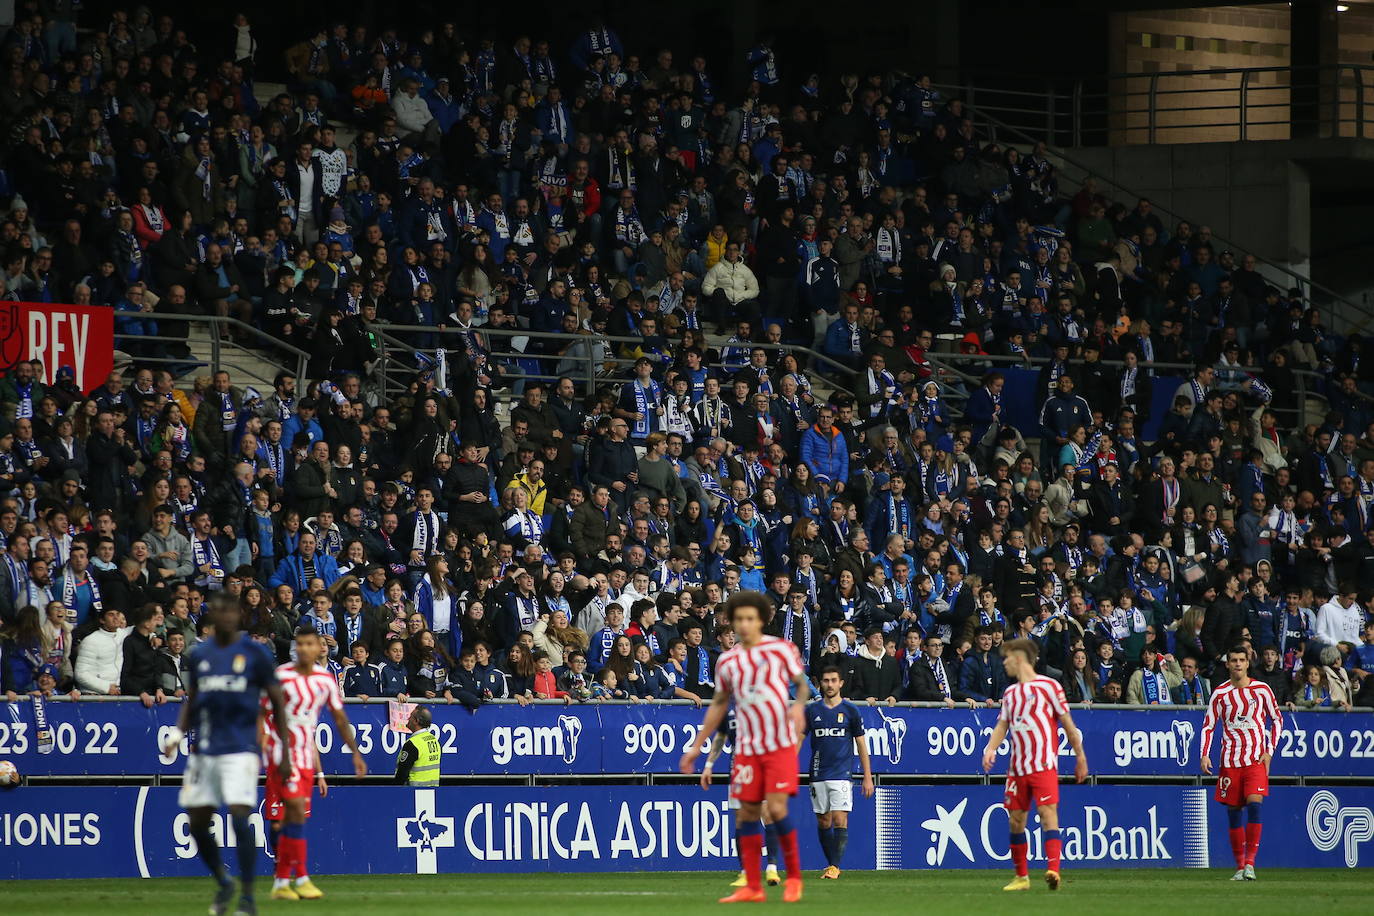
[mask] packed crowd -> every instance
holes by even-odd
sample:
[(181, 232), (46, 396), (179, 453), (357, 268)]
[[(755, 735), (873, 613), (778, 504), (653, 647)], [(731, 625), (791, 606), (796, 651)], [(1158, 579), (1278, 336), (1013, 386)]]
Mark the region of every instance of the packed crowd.
[[(718, 611), (737, 589), (764, 590), (781, 609), (773, 625), (812, 669), (840, 665), (853, 698), (995, 704), (1007, 682), (995, 648), (1004, 638), (1031, 637), (1073, 702), (1202, 703), (1238, 643), (1285, 704), (1341, 707), (1374, 701), (1374, 435), (1360, 338), (1327, 335), (1318, 310), (1266, 283), (1250, 258), (1216, 251), (1206, 226), (1164, 225), (1145, 199), (1128, 209), (1085, 187), (1062, 195), (1049, 157), (993, 143), (924, 76), (879, 73), (785, 81), (769, 39), (749, 51), (750, 81), (728, 94), (708, 54), (682, 66), (664, 49), (646, 69), (607, 23), (594, 23), (566, 49), (524, 37), (472, 40), (452, 23), (410, 34), (331, 22), (287, 53), (288, 91), (259, 106), (251, 23), (239, 16), (220, 54), (200, 49), (173, 20), (136, 9), (77, 37), (74, 4), (24, 5), (3, 44), (6, 218), (0, 224), (8, 299), (108, 304), (136, 369), (83, 396), (65, 370), (46, 386), (42, 366), (20, 361), (0, 384), (0, 520), (4, 690), (136, 695), (149, 705), (180, 694), (187, 651), (205, 635), (207, 602), (239, 602), (244, 629), (287, 660), (298, 627), (321, 632), (347, 695), (461, 701), (709, 698), (715, 659), (735, 638)], [(157, 316), (189, 312), (234, 317), (313, 353), (305, 379), (282, 372), (269, 392), (235, 385), (226, 371), (178, 387), (185, 329)], [(955, 413), (930, 359), (938, 334), (967, 354), (1038, 358), (1039, 427), (1018, 429), (1003, 416), (1003, 374), (990, 370)], [(415, 348), (408, 392), (387, 398), (373, 377), (387, 325)], [(1333, 409), (1321, 424), (1292, 429), (1296, 368), (1321, 374)], [(1153, 442), (1141, 438), (1158, 390), (1175, 392)], [(562, 373), (563, 360), (598, 364), (594, 390)], [(518, 345), (492, 328), (559, 333)]]

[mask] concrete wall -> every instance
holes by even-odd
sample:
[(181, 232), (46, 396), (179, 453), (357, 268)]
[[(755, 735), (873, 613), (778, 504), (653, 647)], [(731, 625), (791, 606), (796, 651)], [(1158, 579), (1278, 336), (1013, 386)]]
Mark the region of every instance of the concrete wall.
[[(1289, 74), (1284, 69), (1293, 59), (1289, 4), (1283, 4), (1133, 11), (1112, 14), (1108, 34), (1112, 73), (1140, 75), (1111, 83), (1112, 143), (1211, 143), (1242, 139), (1240, 109), (1244, 103), (1245, 139), (1289, 139), (1290, 106)], [(1374, 73), (1342, 72), (1339, 82), (1329, 76), (1321, 91), (1321, 136), (1360, 136), (1358, 101), (1374, 99)], [(1374, 49), (1374, 6), (1351, 3), (1328, 24), (1331, 52), (1321, 54), (1321, 63), (1371, 66)], [(1242, 81), (1241, 73), (1198, 73), (1173, 75), (1182, 71), (1215, 71), (1253, 69)], [(1338, 125), (1329, 122), (1336, 93), (1340, 100)], [(1374, 118), (1366, 117), (1363, 136), (1374, 136)], [(1152, 87), (1155, 135), (1149, 133)]]
[[(1149, 198), (1172, 218), (1210, 226), (1220, 245), (1283, 265), (1359, 302), (1369, 283), (1314, 256), (1312, 189), (1330, 187), (1334, 175), (1353, 186), (1361, 175), (1374, 182), (1374, 141), (1345, 139), (1254, 142), (1165, 144), (1103, 148), (1078, 148), (1064, 151), (1077, 167), (1066, 168), (1067, 177), (1080, 181), (1086, 171)], [(1103, 192), (1130, 205), (1125, 193), (1107, 186)], [(1318, 217), (1330, 221), (1331, 214)]]
[(1095, 174), (1154, 201), (1158, 207), (1181, 218), (1211, 226), (1213, 233), (1262, 258), (1288, 263), (1307, 261), (1310, 255), (1310, 235), (1306, 223), (1307, 204), (1305, 170), (1281, 149), (1287, 142), (1254, 143), (1170, 144), (1068, 150), (1068, 156)]

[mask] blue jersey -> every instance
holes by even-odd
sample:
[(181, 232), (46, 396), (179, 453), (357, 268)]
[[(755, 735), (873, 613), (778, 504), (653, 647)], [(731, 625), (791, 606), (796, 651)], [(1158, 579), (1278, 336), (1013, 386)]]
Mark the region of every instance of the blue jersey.
[(834, 707), (829, 707), (822, 699), (809, 703), (807, 709), (807, 725), (811, 749), (810, 777), (813, 781), (828, 780), (847, 780), (851, 777), (855, 753), (854, 739), (863, 739), (865, 732), (860, 711), (851, 701), (844, 700)]
[(736, 737), (736, 709), (732, 704), (728, 710), (726, 717), (718, 728), (717, 733), (724, 736), (731, 747), (733, 747)]
[(259, 752), (259, 743), (257, 726), (262, 690), (276, 683), (275, 662), (265, 647), (244, 635), (227, 647), (220, 645), (212, 638), (196, 646), (191, 653), (187, 679), (196, 693), (190, 721), (196, 732), (194, 754), (217, 755)]

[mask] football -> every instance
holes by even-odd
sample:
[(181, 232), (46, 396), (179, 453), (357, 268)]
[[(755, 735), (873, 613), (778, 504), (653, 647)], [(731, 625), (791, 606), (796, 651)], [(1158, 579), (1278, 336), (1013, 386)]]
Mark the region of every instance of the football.
[(12, 789), (18, 786), (20, 782), (20, 775), (18, 769), (11, 761), (5, 760), (0, 760), (0, 788), (7, 789)]

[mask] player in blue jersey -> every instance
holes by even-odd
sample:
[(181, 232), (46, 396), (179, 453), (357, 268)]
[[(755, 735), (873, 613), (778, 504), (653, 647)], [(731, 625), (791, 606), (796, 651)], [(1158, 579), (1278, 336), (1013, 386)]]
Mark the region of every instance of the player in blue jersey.
[[(713, 737), (700, 781), (702, 788), (709, 790), (713, 773), (714, 764), (721, 754), (727, 741), (734, 745), (736, 733), (735, 709), (732, 705), (724, 721)], [(780, 847), (776, 829), (765, 806), (762, 815), (763, 830), (765, 837), (764, 859), (766, 883), (771, 887), (781, 883), (782, 879), (777, 867), (777, 858)], [(744, 887), (748, 883), (745, 871), (742, 867), (731, 887)], [(728, 800), (729, 810), (738, 810), (740, 802), (733, 797)]]
[(820, 687), (821, 699), (809, 703), (806, 713), (811, 752), (810, 785), (813, 809), (817, 816), (819, 839), (828, 863), (821, 876), (825, 879), (838, 879), (848, 836), (848, 815), (852, 808), (852, 784), (853, 759), (857, 749), (863, 775), (862, 790), (865, 797), (872, 797), (875, 788), (861, 714), (857, 706), (841, 696), (844, 684), (842, 673), (836, 667), (827, 667), (821, 672)]
[(188, 811), (191, 836), (196, 840), (199, 856), (220, 886), (208, 911), (213, 916), (225, 914), (234, 895), (234, 886), (211, 828), (212, 817), (222, 806), (228, 808), (236, 839), (240, 877), (240, 896), (235, 916), (256, 916), (253, 888), (257, 851), (256, 839), (249, 817), (257, 802), (259, 766), (258, 719), (263, 691), (268, 696), (280, 741), (281, 755), (277, 765), (284, 781), (291, 779), (290, 734), (283, 704), (283, 692), (275, 673), (275, 661), (264, 647), (239, 631), (241, 612), (236, 602), (220, 598), (208, 610), (215, 635), (191, 652), (186, 678), (187, 693), (177, 725), (163, 745), (169, 754), (192, 729), (195, 741), (187, 763), (179, 804)]

